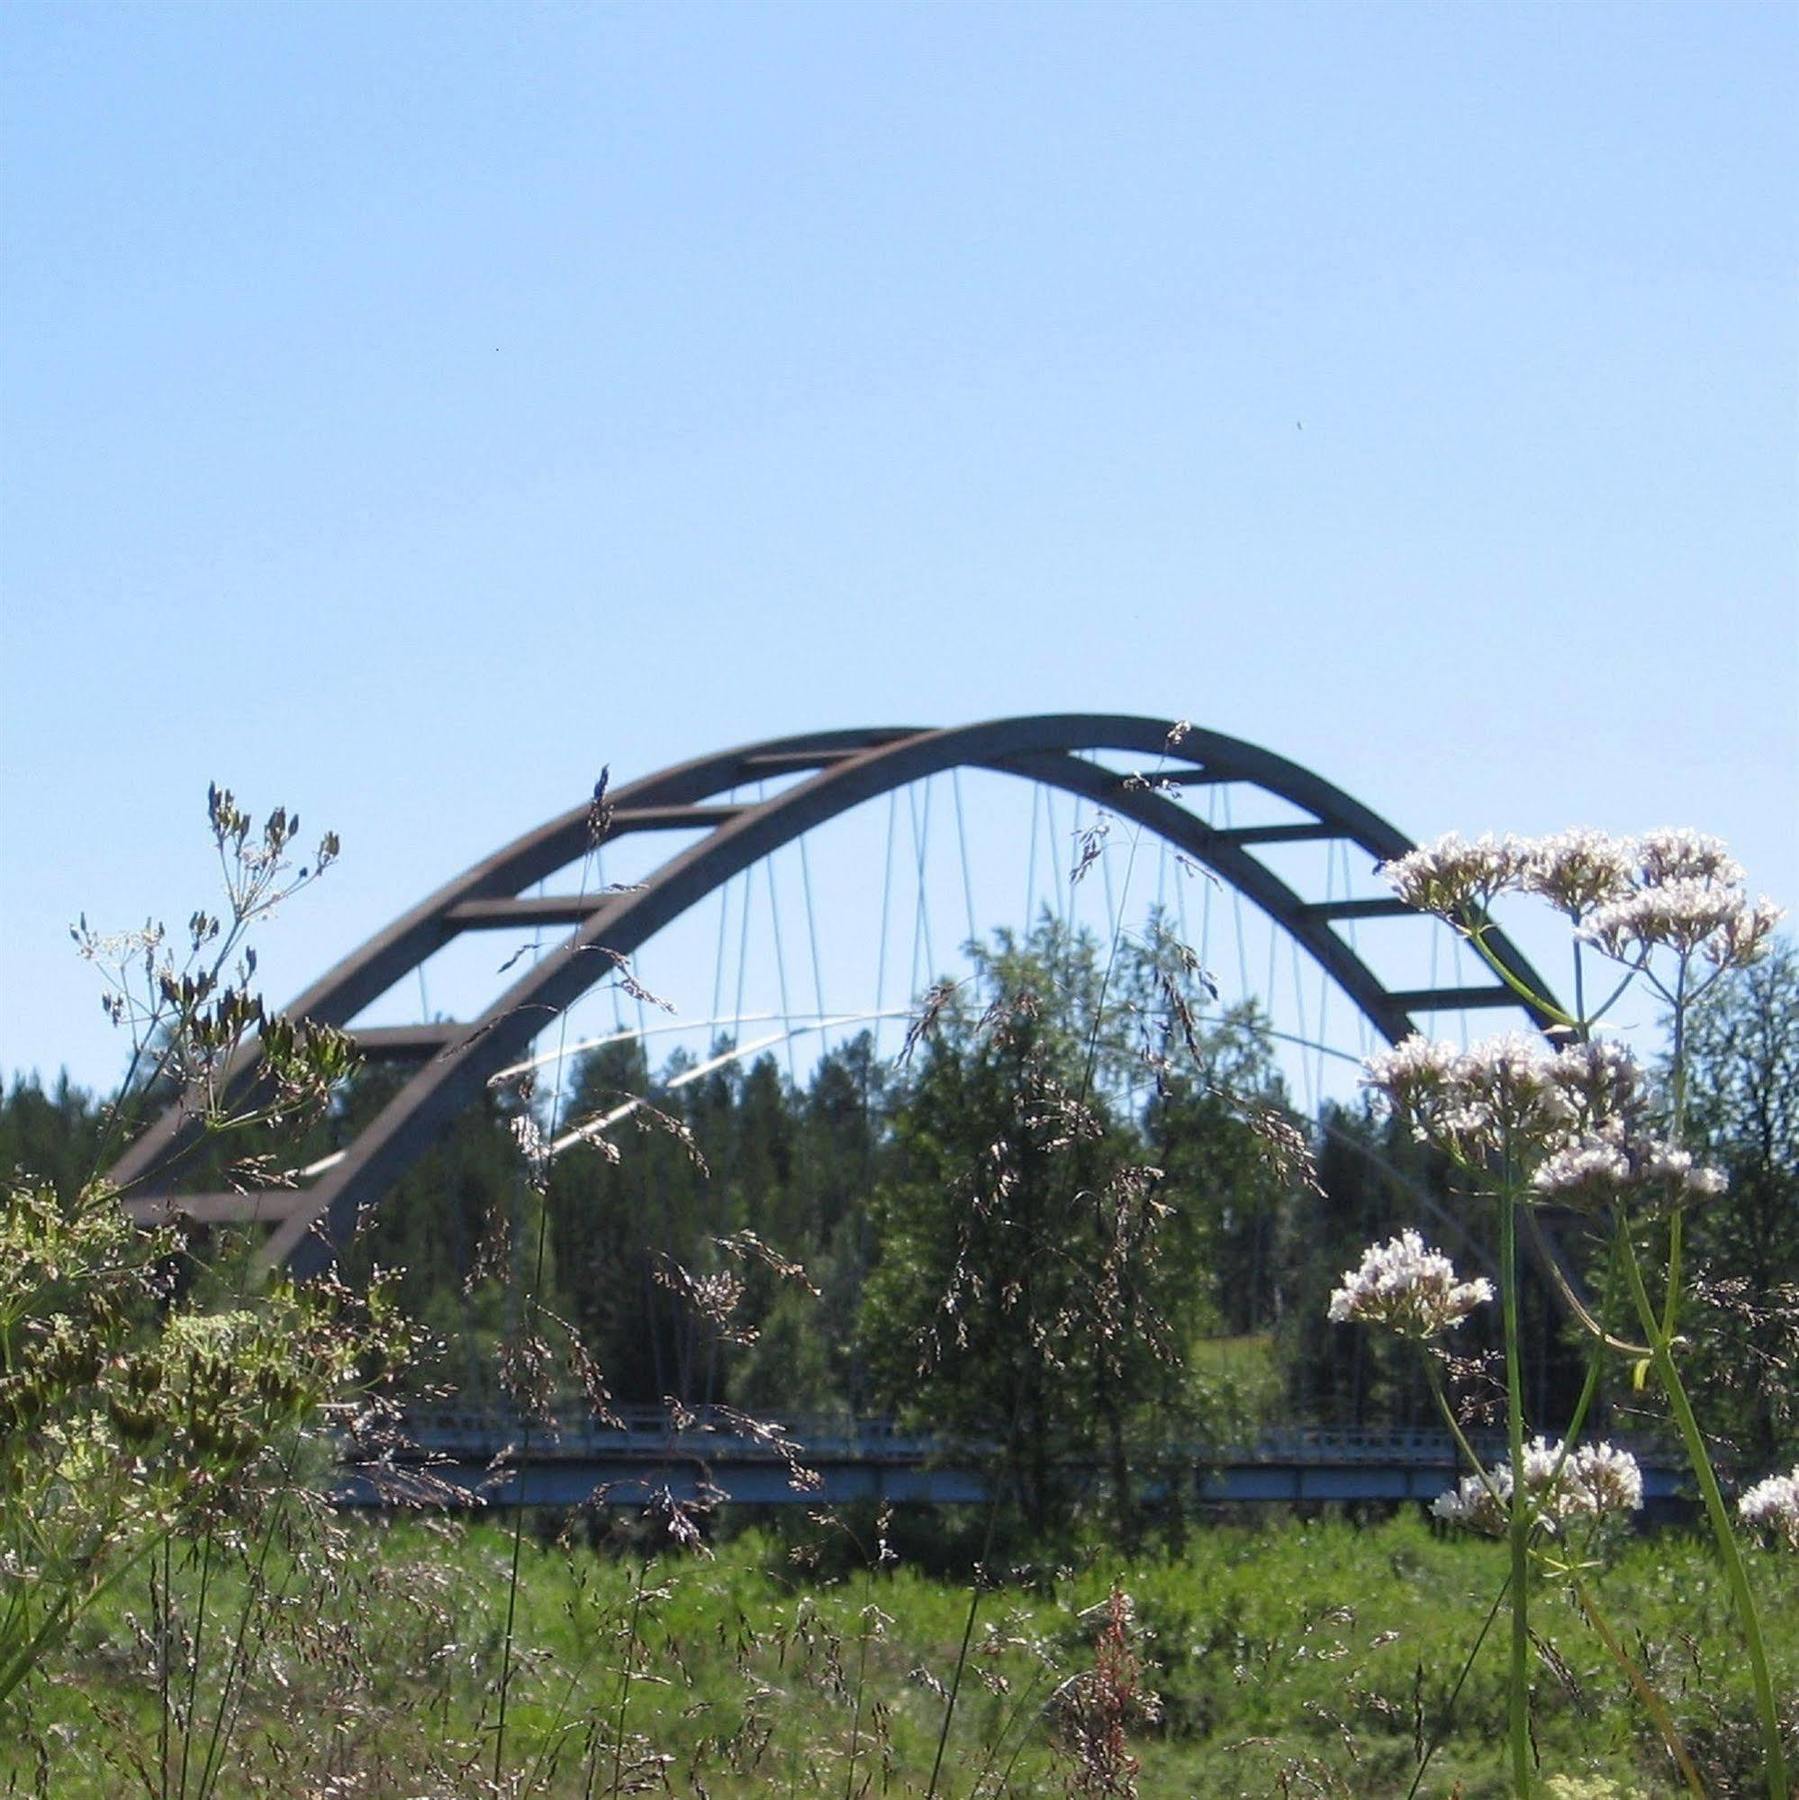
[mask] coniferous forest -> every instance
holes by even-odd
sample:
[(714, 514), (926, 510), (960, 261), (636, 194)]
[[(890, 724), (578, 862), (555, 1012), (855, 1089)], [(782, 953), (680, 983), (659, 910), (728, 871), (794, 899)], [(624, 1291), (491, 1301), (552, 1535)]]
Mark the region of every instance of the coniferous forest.
[[(798, 1080), (768, 1055), (687, 1080), (682, 1056), (652, 1068), (637, 1042), (611, 1043), (580, 1058), (561, 1092), (507, 1090), (462, 1116), (363, 1226), (345, 1272), (395, 1271), (399, 1301), (439, 1345), (411, 1378), (463, 1405), (502, 1405), (501, 1355), (542, 1239), (538, 1304), (562, 1353), (547, 1377), (570, 1404), (585, 1390), (618, 1405), (717, 1405), (805, 1418), (890, 1415), (953, 1433), (1006, 1433), (1022, 1504), (1042, 1522), (1055, 1465), (1073, 1458), (1144, 1467), (1170, 1442), (1225, 1442), (1264, 1421), (1366, 1426), (1432, 1422), (1431, 1396), (1403, 1343), (1327, 1321), (1327, 1297), (1363, 1247), (1414, 1219), (1465, 1269), (1491, 1265), (1483, 1210), (1463, 1204), (1452, 1172), (1366, 1106), (1296, 1115), (1254, 1012), (1201, 1019), (1190, 972), (1152, 946), (1127, 946), (1106, 967), (1100, 946), (1046, 923), (1025, 942), (1000, 937), (980, 952), (976, 982), (931, 992), (905, 1041), (879, 1055), (866, 1033), (834, 1049)], [(1794, 1294), (1799, 1285), (1799, 960), (1786, 945), (1724, 987), (1693, 1029), (1690, 1118), (1732, 1180), (1727, 1194), (1691, 1216), (1694, 1356), (1718, 1439), (1753, 1465), (1791, 1438)], [(105, 1109), (98, 1096), (27, 1078), (0, 1095), (0, 1163), (72, 1190), (90, 1173)], [(1534, 1417), (1552, 1427), (1574, 1405), (1582, 1357), (1544, 1280), (1523, 1291)], [(401, 1076), (375, 1067), (354, 1074), (304, 1140), (255, 1146), (264, 1167), (328, 1152)], [(1472, 1317), (1455, 1344), (1467, 1404), (1477, 1406), (1497, 1325)], [(1601, 1301), (1607, 1273), (1577, 1215), (1555, 1227), (1565, 1262)], [(610, 1116), (613, 1123), (532, 1177), (529, 1143)], [(241, 1147), (223, 1143), (193, 1180), (211, 1179)]]

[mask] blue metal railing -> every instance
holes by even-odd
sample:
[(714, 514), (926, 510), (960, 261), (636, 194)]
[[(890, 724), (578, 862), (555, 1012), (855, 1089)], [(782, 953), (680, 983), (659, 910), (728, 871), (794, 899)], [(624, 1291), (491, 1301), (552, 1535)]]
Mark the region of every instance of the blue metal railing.
[[(529, 1424), (520, 1416), (480, 1410), (438, 1409), (407, 1414), (400, 1435), (410, 1450), (427, 1457), (488, 1458), (527, 1446), (532, 1460), (628, 1459), (657, 1454), (698, 1460), (922, 1463), (946, 1457), (979, 1458), (997, 1448), (992, 1440), (949, 1439), (903, 1426), (889, 1415), (858, 1418), (799, 1416), (750, 1428), (746, 1415), (731, 1409), (696, 1408), (678, 1418), (664, 1407), (619, 1407), (610, 1421), (590, 1415), (565, 1416)], [(1329, 1466), (1450, 1467), (1458, 1460), (1454, 1443), (1447, 1431), (1409, 1427), (1383, 1428), (1288, 1425), (1266, 1428), (1247, 1444), (1170, 1443), (1170, 1455), (1215, 1465), (1261, 1464)], [(1633, 1452), (1645, 1467), (1683, 1467), (1678, 1448), (1643, 1435), (1613, 1435), (1611, 1441)], [(1483, 1456), (1504, 1456), (1504, 1434), (1473, 1433), (1470, 1439)]]

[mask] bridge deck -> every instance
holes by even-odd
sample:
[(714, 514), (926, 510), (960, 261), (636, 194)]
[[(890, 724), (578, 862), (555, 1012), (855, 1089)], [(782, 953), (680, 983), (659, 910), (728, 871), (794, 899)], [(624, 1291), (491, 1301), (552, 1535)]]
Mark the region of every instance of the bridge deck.
[[(738, 1414), (704, 1414), (679, 1430), (661, 1409), (624, 1409), (616, 1426), (590, 1419), (560, 1422), (553, 1431), (479, 1413), (433, 1413), (408, 1420), (408, 1450), (377, 1466), (342, 1464), (331, 1497), (340, 1506), (378, 1506), (407, 1500), (497, 1506), (642, 1505), (663, 1489), (682, 1502), (708, 1498), (747, 1504), (834, 1504), (856, 1501), (971, 1503), (986, 1498), (992, 1445), (946, 1443), (932, 1434), (902, 1430), (891, 1419), (793, 1420), (776, 1431), (752, 1426)], [(1171, 1445), (1155, 1480), (1180, 1479), (1195, 1502), (1258, 1503), (1431, 1500), (1460, 1475), (1454, 1442), (1445, 1431), (1288, 1427), (1269, 1429), (1244, 1446)], [(1629, 1444), (1642, 1464), (1646, 1500), (1677, 1498), (1683, 1462), (1668, 1446), (1640, 1439)], [(1477, 1435), (1476, 1448), (1487, 1457), (1503, 1456), (1503, 1440)], [(1079, 1481), (1098, 1481), (1098, 1470), (1082, 1464), (1069, 1471)]]

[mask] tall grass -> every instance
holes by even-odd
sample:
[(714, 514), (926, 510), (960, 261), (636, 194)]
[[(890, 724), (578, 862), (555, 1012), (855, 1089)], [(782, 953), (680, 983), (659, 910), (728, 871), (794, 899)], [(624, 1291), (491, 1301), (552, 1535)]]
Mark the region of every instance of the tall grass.
[[(1082, 1756), (1059, 1691), (1094, 1674), (1115, 1586), (1131, 1594), (1135, 1691), (1159, 1696), (1159, 1717), (1131, 1707), (1126, 1736), (1144, 1796), (1264, 1793), (1401, 1796), (1439, 1724), (1485, 1603), (1504, 1580), (1504, 1545), (1448, 1536), (1409, 1514), (1377, 1525), (1286, 1518), (1196, 1531), (1185, 1554), (1123, 1560), (1091, 1544), (1068, 1567), (1019, 1569), (992, 1588), (945, 1762), (945, 1790), (959, 1796), (1051, 1794), (1082, 1775)], [(512, 1792), (560, 1796), (645, 1790), (722, 1796), (924, 1794), (966, 1608), (955, 1583), (902, 1562), (880, 1568), (795, 1562), (795, 1528), (720, 1534), (710, 1558), (662, 1554), (653, 1543), (578, 1554), (527, 1533), (517, 1597)], [(341, 1527), (329, 1581), (278, 1548), (264, 1577), (304, 1602), (280, 1611), (248, 1677), (224, 1794), (487, 1794), (495, 1594), (505, 1583), (512, 1545), (504, 1525), (368, 1521)], [(1597, 1578), (1611, 1616), (1655, 1676), (1714, 1794), (1756, 1795), (1760, 1764), (1752, 1680), (1733, 1644), (1729, 1588), (1703, 1538), (1666, 1533), (1624, 1544)], [(91, 1614), (55, 1683), (33, 1689), (30, 1734), (52, 1746), (55, 1796), (146, 1791), (132, 1764), (154, 1740), (157, 1710), (137, 1632), (146, 1622), (122, 1593)], [(1536, 1699), (1536, 1743), (1545, 1771), (1613, 1779), (1626, 1794), (1675, 1795), (1679, 1780), (1616, 1666), (1559, 1595), (1539, 1609), (1559, 1657)], [(1472, 1664), (1421, 1792), (1489, 1797), (1510, 1791), (1505, 1741), (1507, 1650), (1496, 1634)], [(1799, 1694), (1799, 1563), (1767, 1561), (1772, 1666), (1784, 1693)], [(16, 1738), (0, 1746), (0, 1771), (30, 1792), (33, 1754)], [(214, 1576), (221, 1616), (242, 1603), (246, 1575), (238, 1564)], [(222, 1690), (225, 1670), (215, 1663), (199, 1683), (202, 1704)]]

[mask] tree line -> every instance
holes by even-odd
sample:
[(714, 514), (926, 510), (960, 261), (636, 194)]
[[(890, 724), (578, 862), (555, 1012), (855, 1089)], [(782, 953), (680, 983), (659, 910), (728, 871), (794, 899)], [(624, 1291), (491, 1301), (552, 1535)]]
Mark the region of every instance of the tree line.
[[(1167, 939), (1104, 946), (1048, 921), (1024, 939), (1000, 935), (979, 951), (972, 981), (931, 991), (899, 1057), (879, 1058), (867, 1033), (832, 1050), (799, 1082), (767, 1056), (695, 1074), (688, 1057), (652, 1069), (639, 1042), (613, 1042), (583, 1054), (558, 1099), (527, 1089), (493, 1093), (453, 1124), (372, 1215), (346, 1261), (351, 1276), (398, 1268), (400, 1300), (443, 1344), (417, 1379), (479, 1406), (585, 1390), (594, 1404), (726, 1405), (759, 1417), (884, 1414), (1001, 1446), (1025, 1515), (1040, 1524), (1070, 1461), (1099, 1465), (1124, 1495), (1173, 1443), (1226, 1440), (1268, 1417), (1330, 1425), (1427, 1424), (1432, 1413), (1415, 1359), (1325, 1318), (1329, 1292), (1366, 1245), (1422, 1218), (1467, 1274), (1492, 1261), (1491, 1229), (1442, 1168), (1366, 1108), (1334, 1106), (1310, 1121), (1296, 1115), (1253, 1008), (1206, 1018), (1204, 975)], [(1795, 1433), (1794, 1359), (1799, 1353), (1799, 959), (1787, 944), (1723, 988), (1690, 1037), (1689, 1119), (1732, 1185), (1687, 1227), (1700, 1300), (1691, 1325), (1713, 1428), (1749, 1460), (1771, 1459)], [(0, 1097), (0, 1162), (72, 1188), (90, 1172), (106, 1109), (67, 1081), (16, 1080)], [(1526, 1294), (1532, 1418), (1553, 1433), (1571, 1408), (1585, 1365), (1545, 1281)], [(399, 1076), (374, 1067), (351, 1078), (293, 1156), (333, 1149), (386, 1100)], [(1476, 1316), (1456, 1335), (1454, 1375), (1470, 1416), (1479, 1419), (1498, 1325)], [(1602, 1307), (1609, 1278), (1576, 1218), (1556, 1222), (1566, 1262)], [(546, 1135), (610, 1118), (607, 1128), (548, 1163), (537, 1153)], [(218, 1145), (196, 1183), (217, 1177), (232, 1148)]]

